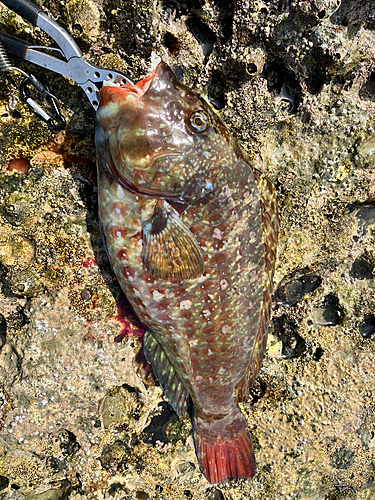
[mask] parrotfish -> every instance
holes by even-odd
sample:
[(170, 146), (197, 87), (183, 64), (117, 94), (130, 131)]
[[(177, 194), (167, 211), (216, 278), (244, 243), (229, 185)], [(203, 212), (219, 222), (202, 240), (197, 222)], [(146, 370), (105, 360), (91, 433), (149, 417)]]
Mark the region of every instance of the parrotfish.
[(152, 74), (133, 86), (106, 85), (101, 89), (96, 138), (98, 177), (99, 217), (111, 264), (122, 289), (140, 319), (147, 327), (143, 340), (144, 354), (171, 405), (179, 416), (191, 414), (196, 454), (201, 470), (210, 483), (219, 483), (228, 478), (254, 477), (256, 469), (253, 447), (246, 421), (237, 404), (248, 394), (260, 367), (266, 344), (277, 242), (278, 220), (275, 192), (269, 179), (253, 167), (218, 116), (198, 94), (181, 84), (166, 63), (160, 62)]

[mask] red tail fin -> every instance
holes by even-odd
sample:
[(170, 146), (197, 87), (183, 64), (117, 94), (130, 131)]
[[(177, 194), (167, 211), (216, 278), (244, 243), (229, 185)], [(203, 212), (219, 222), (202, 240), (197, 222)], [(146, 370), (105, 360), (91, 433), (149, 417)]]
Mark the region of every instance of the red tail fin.
[(253, 477), (256, 472), (256, 466), (254, 453), (251, 438), (243, 415), (234, 418), (235, 422), (228, 426), (218, 420), (213, 423), (194, 422), (194, 437), (196, 452), (201, 470), (209, 482), (214, 483), (220, 483), (229, 478), (235, 479)]

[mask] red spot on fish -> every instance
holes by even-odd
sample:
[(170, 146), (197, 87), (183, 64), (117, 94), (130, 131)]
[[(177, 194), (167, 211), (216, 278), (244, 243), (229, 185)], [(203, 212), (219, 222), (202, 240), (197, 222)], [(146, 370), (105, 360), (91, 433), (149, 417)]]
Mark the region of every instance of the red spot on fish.
[(120, 249), (117, 253), (117, 257), (120, 261), (129, 259), (128, 258), (128, 255), (126, 249)]
[(135, 271), (131, 268), (127, 266), (124, 266), (122, 269), (122, 274), (127, 278), (132, 277), (130, 278), (134, 278), (135, 274)]
[(21, 158), (17, 159), (12, 159), (8, 160), (7, 166), (7, 170), (10, 171), (15, 171), (19, 173), (26, 174), (28, 171), (31, 165), (30, 166), (30, 161), (26, 158)]
[(126, 216), (128, 212), (124, 203), (120, 202), (114, 202), (109, 206), (108, 211), (108, 212), (113, 214), (120, 219)]
[(127, 230), (118, 226), (111, 226), (110, 230), (111, 234), (114, 238), (125, 238), (127, 234)]

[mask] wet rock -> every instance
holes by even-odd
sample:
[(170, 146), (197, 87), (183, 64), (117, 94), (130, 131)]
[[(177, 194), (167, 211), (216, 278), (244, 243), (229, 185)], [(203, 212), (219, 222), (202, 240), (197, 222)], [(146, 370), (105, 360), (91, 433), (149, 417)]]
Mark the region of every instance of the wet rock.
[(365, 315), (362, 321), (358, 324), (358, 328), (359, 332), (362, 336), (362, 337), (367, 338), (371, 336), (375, 331), (375, 317), (370, 315)]
[(7, 342), (2, 348), (0, 352), (0, 385), (8, 389), (13, 385), (15, 381), (19, 378), (21, 370), (21, 358), (19, 354), (13, 345)]
[(75, 435), (70, 431), (66, 429), (62, 429), (56, 434), (55, 438), (58, 443), (60, 448), (63, 455), (70, 456), (74, 455), (80, 448), (80, 446), (77, 440)]
[[(118, 494), (122, 492), (129, 493), (128, 489), (122, 484), (120, 483), (113, 483), (108, 487), (107, 492), (109, 496), (114, 497)], [(126, 499), (131, 497), (121, 497)]]
[(167, 48), (171, 55), (176, 55), (180, 52), (181, 44), (178, 39), (173, 33), (167, 32), (164, 34), (163, 41), (163, 46)]
[(318, 325), (327, 326), (332, 326), (340, 324), (342, 322), (344, 315), (343, 309), (341, 307), (338, 298), (334, 294), (330, 293), (324, 297), (320, 304), (316, 306), (312, 313), (312, 318), (314, 323)]
[(225, 100), (224, 90), (222, 84), (216, 79), (212, 77), (209, 81), (207, 85), (207, 96), (209, 101), (215, 109), (220, 109), (224, 108), (226, 103)]
[(290, 106), (289, 112), (294, 114), (297, 110), (299, 105), (302, 90), (294, 72), (286, 68), (284, 64), (281, 61), (275, 60), (272, 56), (266, 63), (263, 69), (261, 76), (266, 79), (269, 92), (278, 96), (280, 99), (288, 102)]
[(97, 39), (100, 33), (100, 13), (98, 8), (93, 1), (87, 0), (70, 0), (66, 5), (66, 11), (71, 31), (75, 37), (80, 39), (86, 43), (94, 43)]
[(184, 444), (187, 438), (191, 435), (192, 429), (190, 420), (186, 419), (178, 419), (177, 421), (168, 425), (166, 429), (166, 433), (169, 440), (174, 446), (181, 440)]
[(165, 444), (169, 442), (166, 431), (169, 424), (175, 423), (178, 419), (177, 415), (169, 404), (165, 402), (162, 402), (158, 405), (161, 409), (161, 414), (153, 416), (149, 425), (144, 429), (143, 434), (143, 441), (146, 443), (151, 443), (155, 446), (157, 442)]
[(132, 427), (132, 422), (139, 419), (141, 413), (142, 403), (137, 390), (125, 384), (122, 386), (111, 389), (105, 397), (103, 401), (101, 413), (103, 424), (106, 429), (116, 428), (120, 427), (125, 428)]
[(63, 479), (59, 484), (45, 491), (38, 493), (28, 495), (27, 500), (62, 500), (66, 499), (69, 495), (72, 489), (71, 484), (67, 479)]
[(0, 263), (4, 265), (5, 268), (11, 268), (16, 265), (21, 268), (27, 268), (33, 260), (35, 256), (35, 242), (28, 238), (18, 235), (10, 234), (9, 237), (0, 242)]
[(353, 451), (345, 447), (340, 447), (342, 448), (338, 448), (331, 458), (331, 466), (337, 469), (347, 469), (353, 464), (355, 456)]
[(137, 500), (149, 500), (149, 498), (150, 498), (148, 493), (140, 490), (138, 492), (137, 490), (135, 495)]
[(25, 297), (29, 298), (35, 296), (43, 290), (43, 284), (39, 275), (33, 268), (22, 269), (15, 267), (17, 268), (11, 268), (7, 273), (6, 278), (6, 282), (11, 292), (15, 295), (21, 297)]
[(284, 358), (288, 359), (297, 357), (301, 355), (304, 351), (306, 347), (306, 344), (303, 338), (297, 333), (297, 329), (295, 324), (289, 321), (285, 315), (283, 315), (280, 317), (273, 318), (274, 329), (274, 335), (278, 337), (282, 342), (282, 347), (281, 354)]
[(9, 479), (8, 478), (4, 476), (0, 476), (0, 491), (8, 487), (9, 483)]
[(354, 500), (357, 498), (356, 491), (353, 487), (347, 486), (337, 486), (334, 491), (328, 494), (326, 498), (328, 499), (326, 500)]
[(24, 193), (16, 191), (15, 192), (9, 193), (3, 206), (1, 210), (3, 215), (8, 222), (13, 226), (26, 225), (29, 219), (35, 215), (35, 208), (33, 202), (34, 201), (29, 193)]
[(216, 36), (213, 32), (210, 27), (195, 15), (191, 15), (188, 19), (186, 23), (187, 27), (192, 34), (195, 38), (201, 45), (204, 56), (206, 57), (212, 52), (213, 46), (216, 40)]
[(58, 459), (51, 455), (51, 456), (46, 457), (46, 463), (47, 467), (51, 469), (52, 472), (59, 472), (61, 469), (61, 465)]
[(6, 321), (5, 317), (1, 314), (0, 315), (0, 349), (2, 348), (6, 341), (7, 324)]
[[(361, 236), (365, 235), (367, 231), (371, 233), (375, 230), (373, 227), (375, 224), (375, 205), (361, 205), (353, 204), (348, 206), (348, 213), (350, 214), (354, 213), (356, 218), (358, 222), (358, 234)], [(373, 150), (374, 144), (371, 144), (371, 150)], [(366, 152), (366, 156), (368, 156), (368, 152)]]
[(206, 489), (206, 496), (207, 500), (224, 500), (224, 496), (222, 492), (217, 488), (213, 487)]
[(324, 353), (324, 350), (320, 347), (318, 347), (315, 351), (313, 355), (314, 362), (315, 361), (319, 361), (322, 357)]
[(182, 461), (184, 462), (179, 462), (176, 466), (177, 471), (182, 474), (185, 474), (195, 470), (195, 464), (192, 462), (188, 462)]
[(356, 431), (361, 441), (363, 447), (368, 448), (372, 439), (373, 439), (374, 435), (374, 433), (369, 429), (363, 425), (361, 425), (361, 427)]
[(311, 293), (319, 287), (322, 281), (320, 277), (310, 272), (306, 269), (298, 270), (284, 277), (277, 287), (275, 294), (275, 302), (284, 306), (290, 306), (303, 299), (304, 296)]
[(368, 279), (374, 279), (375, 258), (374, 253), (366, 250), (362, 255), (361, 255), (355, 259), (350, 270), (349, 275), (354, 278), (361, 280)]
[(123, 441), (117, 440), (116, 442), (110, 445), (105, 446), (99, 459), (103, 468), (107, 470), (123, 470), (125, 467), (130, 455), (130, 449)]
[(46, 466), (46, 462), (36, 453), (19, 449), (17, 442), (7, 443), (7, 449), (5, 455), (1, 456), (0, 463), (1, 469), (5, 476), (9, 478), (11, 488), (16, 489), (22, 489), (23, 492), (26, 487), (32, 487), (32, 491), (28, 490), (31, 494), (36, 493), (41, 493), (37, 489), (40, 485), (45, 484), (47, 485), (51, 480), (51, 470)]

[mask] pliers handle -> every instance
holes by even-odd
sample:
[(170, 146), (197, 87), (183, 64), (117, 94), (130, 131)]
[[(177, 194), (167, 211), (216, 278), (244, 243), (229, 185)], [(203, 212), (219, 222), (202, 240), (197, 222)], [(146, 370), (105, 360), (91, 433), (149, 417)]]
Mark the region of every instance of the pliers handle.
[[(134, 85), (129, 77), (119, 72), (101, 68), (88, 62), (84, 57), (78, 46), (66, 30), (44, 13), (41, 8), (34, 4), (29, 0), (0, 0), (3, 4), (29, 22), (40, 28), (52, 38), (58, 44), (59, 49), (51, 47), (35, 47), (27, 45), (24, 41), (0, 32), (0, 39), (9, 52), (25, 60), (69, 78), (81, 86), (95, 111), (99, 105), (99, 92), (103, 82), (111, 82), (125, 86), (130, 86)], [(65, 61), (39, 50), (43, 48), (58, 51), (67, 60)]]

